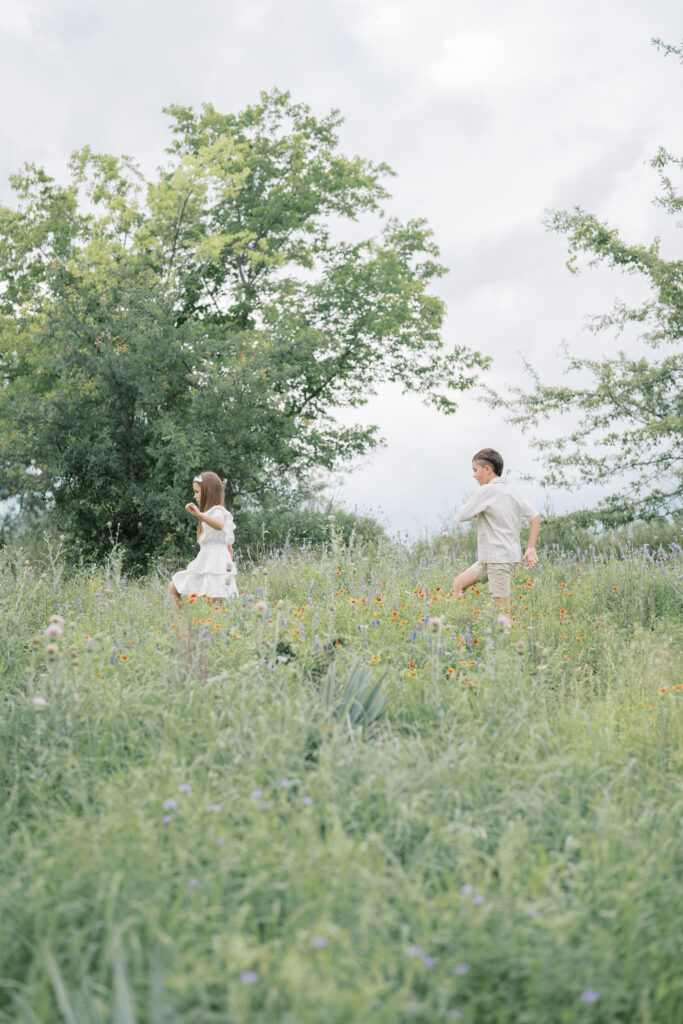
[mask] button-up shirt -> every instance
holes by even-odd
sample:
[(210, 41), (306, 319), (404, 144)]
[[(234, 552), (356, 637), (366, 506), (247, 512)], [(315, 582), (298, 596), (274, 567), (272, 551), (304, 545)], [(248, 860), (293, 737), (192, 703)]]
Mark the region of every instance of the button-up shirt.
[(520, 532), (523, 520), (530, 521), (540, 514), (506, 482), (499, 477), (495, 477), (488, 483), (480, 486), (476, 492), (457, 513), (458, 520), (462, 522), (477, 517), (478, 560), (482, 562), (515, 562), (521, 560)]

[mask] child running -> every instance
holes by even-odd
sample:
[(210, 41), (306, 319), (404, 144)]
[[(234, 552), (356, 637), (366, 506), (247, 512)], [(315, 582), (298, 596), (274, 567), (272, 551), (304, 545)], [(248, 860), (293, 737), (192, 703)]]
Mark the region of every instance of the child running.
[(235, 568), (232, 544), (234, 540), (234, 522), (231, 514), (224, 506), (224, 487), (217, 473), (205, 472), (194, 478), (192, 486), (195, 501), (185, 505), (186, 511), (198, 519), (197, 538), (200, 548), (199, 554), (185, 569), (175, 573), (168, 585), (169, 597), (173, 608), (180, 612), (182, 605), (182, 595), (198, 594), (212, 599), (233, 598), (238, 596), (235, 578)]
[[(522, 561), (532, 568), (538, 561), (536, 548), (542, 516), (506, 482), (502, 480), (503, 458), (498, 452), (486, 447), (475, 454), (472, 461), (473, 474), (481, 489), (456, 513), (460, 522), (477, 517), (477, 561), (454, 579), (452, 595), (460, 599), (468, 587), (488, 580), (490, 593), (495, 603), (507, 613), (510, 609), (510, 576), (516, 562)], [(523, 558), (521, 553), (520, 532), (523, 520), (530, 522), (529, 540)]]

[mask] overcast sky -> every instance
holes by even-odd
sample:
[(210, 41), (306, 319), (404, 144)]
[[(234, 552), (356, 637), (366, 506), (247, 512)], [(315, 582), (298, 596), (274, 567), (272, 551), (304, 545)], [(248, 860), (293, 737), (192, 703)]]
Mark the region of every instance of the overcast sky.
[[(101, 151), (132, 154), (150, 175), (163, 160), (169, 138), (163, 105), (212, 103), (221, 111), (238, 110), (272, 87), (286, 89), (321, 115), (336, 106), (344, 113), (343, 151), (392, 165), (393, 214), (428, 219), (450, 272), (437, 286), (448, 307), (445, 344), (466, 343), (493, 356), (493, 369), (482, 378), (483, 387), (523, 382), (521, 352), (533, 360), (545, 379), (559, 379), (559, 345), (564, 338), (575, 351), (596, 351), (596, 340), (582, 329), (586, 315), (608, 310), (616, 297), (633, 299), (638, 282), (596, 270), (574, 277), (567, 272), (565, 240), (543, 230), (543, 210), (579, 205), (618, 226), (630, 240), (646, 242), (661, 233), (667, 254), (681, 244), (667, 218), (650, 203), (658, 183), (647, 163), (661, 144), (679, 155), (682, 70), (675, 57), (664, 58), (649, 42), (653, 36), (677, 44), (683, 34), (680, 0), (220, 0), (119, 0), (115, 5), (88, 0), (15, 0), (0, 19), (0, 202), (13, 202), (7, 176), (29, 159), (62, 179), (69, 154), (86, 143)], [(333, 488), (338, 501), (382, 512), (391, 530), (413, 534), (436, 529), (473, 489), (469, 459), (476, 448), (489, 445), (501, 449), (512, 475), (538, 470), (529, 439), (468, 393), (455, 417), (442, 417), (388, 387), (362, 413), (381, 427), (387, 447)], [(589, 488), (567, 493), (524, 484), (525, 492), (540, 508), (548, 498), (556, 511), (589, 505), (598, 493)]]

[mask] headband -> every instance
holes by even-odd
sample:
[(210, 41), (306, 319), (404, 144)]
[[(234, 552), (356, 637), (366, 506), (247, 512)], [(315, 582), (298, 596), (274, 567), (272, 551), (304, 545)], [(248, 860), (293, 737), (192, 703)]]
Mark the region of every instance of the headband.
[(202, 483), (202, 476), (200, 475), (193, 478), (193, 482), (197, 482)]

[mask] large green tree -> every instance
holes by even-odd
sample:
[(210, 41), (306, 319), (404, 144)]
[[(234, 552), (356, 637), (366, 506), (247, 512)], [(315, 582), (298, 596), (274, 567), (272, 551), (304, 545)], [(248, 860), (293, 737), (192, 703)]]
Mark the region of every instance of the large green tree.
[[(550, 384), (543, 380), (528, 361), (525, 365), (533, 383), (532, 389), (513, 388), (507, 396), (494, 395), (493, 404), (507, 408), (510, 422), (537, 433), (533, 441), (544, 465), (544, 482), (550, 486), (604, 483), (613, 486), (613, 493), (595, 508), (573, 515), (575, 519), (612, 526), (638, 518), (647, 519), (680, 511), (683, 506), (683, 261), (663, 257), (659, 238), (646, 246), (625, 241), (619, 232), (578, 207), (572, 212), (554, 211), (548, 215), (547, 227), (568, 236), (570, 255), (568, 266), (573, 273), (579, 272), (583, 256), (590, 267), (601, 264), (646, 281), (649, 295), (644, 303), (618, 302), (609, 314), (592, 317), (588, 326), (596, 333), (608, 332), (618, 339), (625, 329), (636, 327), (643, 347), (637, 356), (618, 351), (589, 359), (566, 354), (566, 384)], [(683, 169), (683, 161), (661, 149), (651, 162), (660, 177), (660, 191), (655, 203), (675, 217), (683, 212), (683, 197), (672, 176)], [(656, 42), (662, 49), (683, 59), (683, 50)], [(558, 417), (566, 425), (550, 432), (547, 421)]]
[[(89, 554), (99, 555), (108, 545), (108, 520), (139, 563), (175, 541), (191, 475), (206, 467), (228, 479), (228, 501), (239, 506), (302, 487), (313, 470), (330, 469), (370, 451), (380, 442), (374, 425), (343, 426), (333, 418), (334, 407), (361, 407), (383, 381), (396, 381), (448, 413), (455, 409), (455, 392), (470, 386), (485, 357), (464, 348), (445, 352), (440, 336), (444, 307), (430, 287), (445, 272), (428, 226), (418, 219), (403, 224), (384, 215), (389, 167), (339, 153), (339, 112), (321, 118), (276, 90), (238, 114), (221, 114), (208, 104), (198, 113), (183, 107), (169, 107), (173, 136), (167, 165), (148, 183), (132, 160), (80, 150), (71, 158), (69, 183), (59, 184), (38, 167), (27, 166), (11, 179), (18, 200), (14, 208), (0, 207), (0, 466), (0, 496), (40, 502)], [(377, 224), (369, 238), (355, 222), (371, 217)]]

